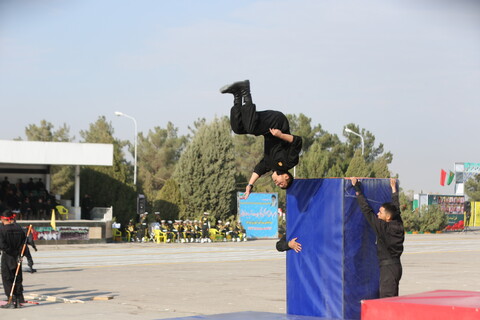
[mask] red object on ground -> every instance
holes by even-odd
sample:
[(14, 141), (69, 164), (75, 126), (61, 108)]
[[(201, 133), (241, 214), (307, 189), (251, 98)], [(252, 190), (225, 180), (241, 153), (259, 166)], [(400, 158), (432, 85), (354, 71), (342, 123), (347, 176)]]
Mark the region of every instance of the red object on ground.
[(445, 320), (458, 319), (467, 320), (480, 319), (480, 292), (468, 291), (442, 290), (433, 291), (396, 297), (362, 301), (361, 316), (362, 320), (413, 320), (417, 319), (426, 320)]

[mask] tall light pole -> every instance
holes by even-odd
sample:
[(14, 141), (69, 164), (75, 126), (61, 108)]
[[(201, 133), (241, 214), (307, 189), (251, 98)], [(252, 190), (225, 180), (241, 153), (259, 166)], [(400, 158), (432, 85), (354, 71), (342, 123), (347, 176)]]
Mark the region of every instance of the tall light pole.
[(363, 136), (358, 133), (357, 133), (353, 131), (347, 127), (345, 127), (345, 132), (353, 134), (361, 138), (362, 150), (362, 157), (364, 154), (364, 140)]
[(135, 118), (124, 113), (117, 111), (116, 110), (114, 114), (117, 116), (122, 116), (130, 119), (133, 120), (134, 124), (134, 129), (135, 133), (134, 140), (134, 185), (136, 188), (137, 174), (137, 123)]

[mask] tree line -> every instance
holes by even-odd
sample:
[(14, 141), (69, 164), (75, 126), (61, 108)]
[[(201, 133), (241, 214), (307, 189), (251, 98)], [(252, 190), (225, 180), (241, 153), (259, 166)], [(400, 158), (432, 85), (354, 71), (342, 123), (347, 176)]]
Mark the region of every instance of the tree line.
[[(115, 219), (123, 224), (136, 217), (136, 197), (138, 193), (146, 195), (148, 212), (160, 212), (161, 219), (197, 219), (206, 210), (217, 219), (226, 220), (237, 214), (237, 192), (243, 192), (255, 165), (263, 157), (263, 138), (246, 135), (236, 135), (231, 132), (228, 116), (211, 120), (199, 119), (190, 127), (188, 134), (181, 135), (173, 123), (169, 122), (165, 128), (155, 127), (147, 132), (138, 134), (137, 159), (138, 180), (137, 187), (133, 185), (133, 162), (127, 161), (124, 149), (133, 154), (133, 143), (115, 137), (113, 125), (104, 116), (100, 116), (88, 129), (80, 131), (79, 142), (114, 144), (113, 163), (111, 167), (87, 166), (81, 167), (81, 195), (90, 194), (94, 206), (113, 206)], [(320, 124), (312, 125), (312, 119), (303, 114), (288, 114), (292, 134), (301, 136), (304, 141), (299, 163), (295, 169), (296, 178), (348, 177), (349, 176), (387, 178), (391, 176), (388, 166), (393, 160), (392, 153), (384, 150), (384, 144), (377, 143), (373, 133), (351, 122), (345, 126), (362, 135), (364, 139), (364, 153), (362, 154), (361, 137), (343, 132), (343, 137), (327, 132)], [(38, 124), (29, 124), (25, 130), (27, 140), (38, 141), (71, 142), (76, 138), (70, 134), (70, 128), (66, 123), (56, 129), (49, 121), (43, 120)], [(70, 166), (51, 166), (51, 192), (67, 199), (73, 199), (74, 168)], [(279, 206), (284, 206), (286, 192), (275, 187), (268, 176), (264, 176), (255, 184), (255, 192), (279, 192)]]

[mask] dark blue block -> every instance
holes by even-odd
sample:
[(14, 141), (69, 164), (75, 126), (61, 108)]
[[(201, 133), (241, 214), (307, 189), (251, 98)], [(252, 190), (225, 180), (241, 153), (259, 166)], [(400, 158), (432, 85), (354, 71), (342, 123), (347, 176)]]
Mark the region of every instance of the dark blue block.
[[(379, 273), (374, 234), (364, 218), (357, 203), (355, 192), (349, 179), (309, 179), (307, 180), (296, 180), (287, 192), (287, 240), (297, 237), (302, 246), (302, 252), (298, 254), (291, 250), (287, 253), (287, 314), (344, 319), (360, 319), (360, 300), (378, 298), (378, 289)], [(391, 191), (388, 179), (362, 179), (364, 193), (373, 209), (377, 212), (382, 203), (391, 201)]]
[(170, 320), (189, 320), (198, 319), (237, 320), (338, 320), (338, 319), (303, 316), (283, 314), (263, 312), (241, 312), (224, 314), (208, 315), (202, 315), (189, 317), (175, 318), (170, 318)]

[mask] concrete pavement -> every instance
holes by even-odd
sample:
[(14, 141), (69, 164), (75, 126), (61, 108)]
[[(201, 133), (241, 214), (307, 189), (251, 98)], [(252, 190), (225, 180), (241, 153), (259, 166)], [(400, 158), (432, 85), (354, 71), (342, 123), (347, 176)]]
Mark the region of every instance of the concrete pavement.
[[(32, 252), (38, 272), (34, 274), (24, 273), (25, 292), (86, 301), (82, 304), (72, 304), (42, 301), (39, 305), (31, 305), (15, 310), (0, 310), (0, 319), (130, 319), (160, 319), (198, 315), (248, 311), (257, 311), (285, 313), (285, 254), (276, 252), (274, 240), (257, 240), (240, 243), (178, 244), (131, 243), (115, 244), (39, 246), (39, 252)], [(440, 289), (480, 291), (480, 232), (417, 235), (406, 235), (405, 252), (402, 258), (404, 270), (400, 288), (402, 295)], [(91, 301), (94, 296), (114, 296), (111, 301)]]

